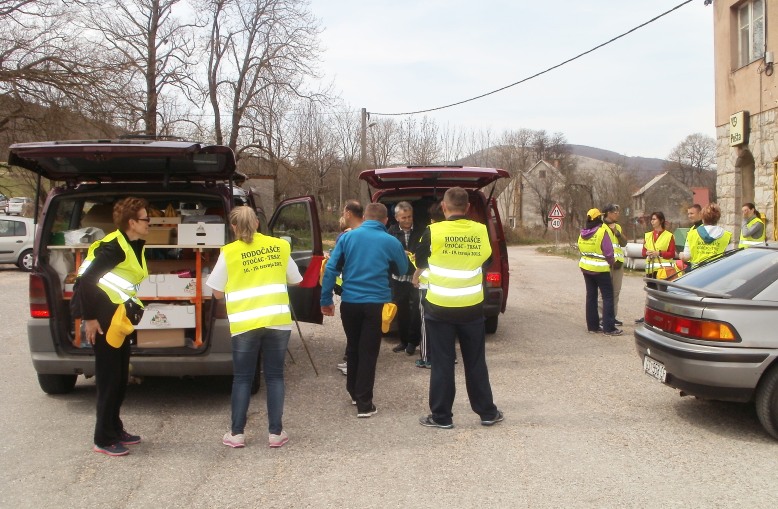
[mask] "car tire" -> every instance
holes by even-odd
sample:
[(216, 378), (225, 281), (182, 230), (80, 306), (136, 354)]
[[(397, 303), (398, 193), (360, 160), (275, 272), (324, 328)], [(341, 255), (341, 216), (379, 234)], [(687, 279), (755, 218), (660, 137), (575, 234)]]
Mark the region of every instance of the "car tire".
[(22, 270), (29, 273), (32, 269), (33, 263), (33, 249), (28, 249), (23, 251), (20, 256), (17, 262), (17, 266)]
[(498, 326), (498, 318), (500, 318), (496, 315), (494, 316), (490, 316), (485, 319), (485, 329), (486, 333), (490, 334), (494, 334), (497, 330)]
[(778, 439), (778, 365), (774, 365), (764, 376), (757, 387), (755, 402), (756, 410), (758, 418), (766, 431), (774, 438)]
[(41, 388), (45, 393), (53, 395), (70, 393), (74, 389), (78, 375), (64, 375), (42, 374), (38, 373), (37, 377)]

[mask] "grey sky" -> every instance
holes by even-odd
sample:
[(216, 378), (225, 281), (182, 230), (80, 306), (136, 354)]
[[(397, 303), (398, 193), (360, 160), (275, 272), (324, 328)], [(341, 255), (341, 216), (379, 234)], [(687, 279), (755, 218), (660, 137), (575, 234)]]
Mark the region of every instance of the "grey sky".
[[(356, 109), (364, 107), (371, 112), (398, 113), (436, 107), (473, 97), (528, 77), (602, 43), (682, 3), (684, 0), (547, 0), (530, 2), (525, 0), (311, 0), (311, 7), (325, 29), (321, 39), (324, 51), (321, 69), (346, 101)], [(464, 129), (489, 130), (497, 137), (504, 129), (532, 128), (564, 133), (570, 143), (594, 146), (633, 156), (664, 157), (687, 135), (698, 132), (714, 137), (713, 29), (711, 8), (703, 5), (703, 0), (695, 0), (655, 22), (595, 52), (523, 84), (470, 103), (426, 114), (440, 123)]]

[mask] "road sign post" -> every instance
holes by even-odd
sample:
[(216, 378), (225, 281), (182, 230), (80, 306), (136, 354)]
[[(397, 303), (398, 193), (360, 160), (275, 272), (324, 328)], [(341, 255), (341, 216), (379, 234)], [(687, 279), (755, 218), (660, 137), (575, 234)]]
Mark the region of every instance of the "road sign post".
[(562, 227), (563, 223), (564, 214), (559, 204), (555, 203), (550, 212), (547, 218), (551, 219), (551, 225), (555, 232), (555, 248), (558, 249), (559, 240), (559, 231)]

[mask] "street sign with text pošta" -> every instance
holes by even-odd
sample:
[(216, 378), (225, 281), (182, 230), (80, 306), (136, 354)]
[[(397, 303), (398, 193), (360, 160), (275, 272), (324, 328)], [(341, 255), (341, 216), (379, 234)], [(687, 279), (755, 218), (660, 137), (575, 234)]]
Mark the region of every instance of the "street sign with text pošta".
[(561, 219), (565, 217), (559, 204), (555, 203), (548, 216), (549, 218), (554, 219)]

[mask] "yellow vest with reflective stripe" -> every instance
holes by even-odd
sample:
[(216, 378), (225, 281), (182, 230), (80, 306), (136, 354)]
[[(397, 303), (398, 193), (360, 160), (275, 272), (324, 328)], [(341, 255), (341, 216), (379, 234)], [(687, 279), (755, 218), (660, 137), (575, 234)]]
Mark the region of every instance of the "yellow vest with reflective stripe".
[(121, 304), (131, 299), (143, 308), (141, 301), (135, 297), (139, 283), (148, 277), (145, 255), (145, 246), (142, 250), (140, 263), (122, 231), (117, 230), (90, 245), (86, 258), (79, 267), (78, 276), (82, 276), (95, 258), (95, 251), (102, 244), (117, 240), (125, 255), (125, 259), (110, 271), (101, 277), (96, 285), (103, 290), (114, 304)]
[(429, 226), (431, 234), (431, 252), (428, 261), (429, 280), (426, 301), (438, 306), (452, 308), (473, 306), (483, 302), (483, 279), (482, 266), (492, 253), (486, 225), (465, 219), (433, 223)]
[[(763, 244), (765, 242), (766, 234), (766, 229), (763, 225), (762, 232), (760, 237), (748, 237), (744, 236), (742, 230), (740, 236), (739, 248), (748, 247), (759, 244)], [(747, 223), (747, 227), (751, 227), (758, 221), (764, 222), (760, 217), (755, 216)]]
[[(644, 237), (645, 246), (647, 250), (656, 251), (665, 251), (669, 248), (670, 242), (673, 237), (672, 233), (666, 230), (664, 230), (659, 236), (655, 244), (653, 238), (653, 231), (647, 232)], [(656, 258), (647, 257), (646, 269), (646, 273), (650, 274), (657, 271), (660, 267), (669, 268), (675, 267), (674, 263), (672, 259)]]
[(610, 266), (603, 253), (601, 245), (603, 238), (607, 233), (613, 240), (613, 234), (607, 226), (602, 225), (593, 235), (586, 239), (579, 235), (578, 246), (581, 256), (579, 263), (579, 268), (593, 272), (610, 272)]
[[(625, 259), (623, 248), (619, 243), (618, 238), (613, 231), (608, 226), (608, 232), (612, 241), (615, 261), (623, 263)], [(622, 233), (622, 228), (618, 223), (614, 223), (616, 230), (620, 233)]]
[(228, 278), (225, 287), (226, 305), (231, 334), (236, 334), (264, 327), (292, 324), (286, 281), (286, 272), (291, 249), (287, 241), (256, 233), (251, 244), (238, 240), (226, 245), (222, 248), (225, 258)]
[(726, 230), (719, 239), (715, 239), (711, 244), (706, 244), (698, 233), (698, 229), (693, 229), (687, 236), (687, 243), (690, 248), (690, 263), (693, 268), (704, 261), (725, 251), (730, 242), (732, 234)]

